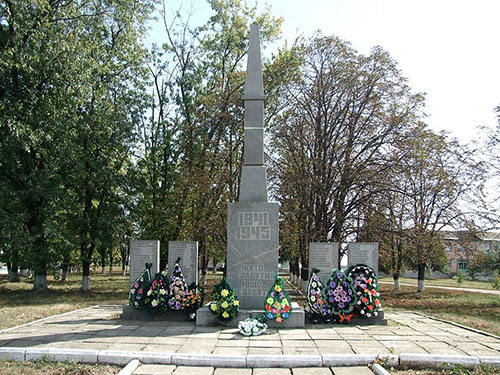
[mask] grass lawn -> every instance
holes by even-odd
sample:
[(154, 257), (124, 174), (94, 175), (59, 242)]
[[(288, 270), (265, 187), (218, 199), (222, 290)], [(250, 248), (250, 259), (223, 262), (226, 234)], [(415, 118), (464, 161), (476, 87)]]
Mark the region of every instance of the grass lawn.
[(395, 292), (392, 285), (380, 284), (379, 289), (381, 293), (382, 301), (384, 309), (402, 310), (412, 310), (424, 313), (434, 317), (448, 320), (498, 335), (500, 335), (500, 295), (494, 295), (439, 289), (428, 289), (423, 293), (418, 293), (414, 287), (403, 286), (401, 291)]
[(6, 276), (0, 276), (0, 330), (50, 316), (78, 309), (100, 304), (125, 304), (128, 296), (128, 276), (122, 276), (118, 274), (104, 276), (96, 274), (91, 274), (91, 292), (81, 292), (81, 274), (71, 274), (68, 282), (56, 281), (50, 281), (51, 277), (48, 278), (49, 291), (43, 292), (32, 291), (33, 285), (29, 280), (23, 279), (24, 281), (17, 283), (9, 283)]
[[(457, 281), (456, 277), (452, 279), (433, 279), (425, 280), (425, 286), (441, 286), (454, 287), (471, 288), (478, 289), (495, 290), (493, 286), (492, 282), (477, 281), (473, 281), (465, 280), (460, 285)], [(417, 288), (417, 279), (407, 278), (400, 278), (400, 283), (405, 283), (415, 285)], [(392, 277), (385, 277), (380, 279), (380, 281), (393, 283)]]
[(43, 361), (31, 362), (31, 361), (20, 363), (0, 360), (0, 375), (10, 375), (14, 374), (19, 375), (37, 375), (41, 374), (48, 375), (111, 375), (116, 374), (121, 370), (118, 367), (105, 365), (87, 365), (70, 362), (54, 363), (55, 362)]
[(474, 369), (467, 369), (457, 365), (457, 366), (451, 369), (446, 369), (440, 370), (434, 369), (404, 370), (392, 370), (389, 372), (393, 375), (496, 375), (500, 374), (500, 368), (482, 366)]

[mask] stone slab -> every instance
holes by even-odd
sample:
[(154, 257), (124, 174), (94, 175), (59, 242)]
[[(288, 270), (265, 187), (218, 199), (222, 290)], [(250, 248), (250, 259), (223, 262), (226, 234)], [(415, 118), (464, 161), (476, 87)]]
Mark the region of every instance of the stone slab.
[[(245, 149), (244, 147), (244, 155), (245, 165), (253, 165), (262, 166), (264, 163), (264, 154), (263, 147), (264, 131), (263, 127), (256, 127), (255, 124), (248, 126), (246, 121), (245, 123), (244, 136)], [(245, 120), (248, 115), (247, 112), (248, 111), (247, 107), (250, 105), (254, 106), (260, 103), (256, 102), (245, 103)], [(262, 105), (262, 114), (263, 112), (263, 102)]]
[(352, 367), (334, 367), (330, 369), (332, 370), (334, 375), (373, 375), (373, 372), (366, 366), (356, 366)]
[(300, 367), (318, 367), (322, 366), (322, 359), (321, 355), (277, 355), (255, 354), (248, 354), (247, 357), (247, 367), (254, 368), (279, 367), (287, 368)]
[(383, 367), (379, 364), (378, 363), (374, 363), (371, 368), (374, 374), (377, 375), (390, 375), (390, 373)]
[(397, 355), (391, 354), (322, 354), (322, 360), (323, 366), (337, 367), (348, 366), (364, 366), (369, 364), (373, 362), (377, 359), (381, 360), (389, 366), (397, 366), (399, 361)]
[(348, 243), (348, 267), (353, 266), (359, 264), (364, 264), (374, 269), (375, 272), (378, 276), (378, 252), (379, 244), (375, 242), (361, 242), (357, 243)]
[(175, 371), (176, 367), (175, 365), (157, 365), (151, 364), (149, 365), (142, 365), (134, 371), (133, 375), (170, 375)]
[(178, 366), (175, 372), (175, 375), (212, 375), (214, 370), (213, 367), (209, 367), (189, 366)]
[(202, 366), (225, 367), (246, 367), (246, 357), (243, 355), (225, 355), (203, 354), (173, 354), (172, 357), (172, 364), (178, 365), (191, 366)]
[[(220, 326), (231, 327), (238, 327), (238, 322), (247, 318), (257, 318), (259, 315), (264, 313), (264, 309), (258, 310), (240, 309), (239, 313), (233, 320), (226, 322), (221, 322), (216, 319), (215, 315), (210, 312), (209, 308), (206, 306), (197, 311), (196, 316), (196, 325), (204, 327)], [(303, 328), (305, 325), (305, 311), (296, 303), (292, 301), (292, 313), (289, 318), (280, 323), (268, 320), (266, 322), (269, 328)]]
[(447, 355), (425, 354), (401, 353), (399, 357), (400, 359), (400, 366), (404, 368), (406, 367), (411, 368), (452, 368), (453, 366), (458, 364), (467, 368), (473, 368), (479, 366), (480, 362), (478, 357), (461, 355)]
[(130, 240), (130, 266), (129, 283), (130, 287), (132, 284), (140, 275), (145, 269), (145, 263), (152, 263), (151, 272), (151, 276), (153, 279), (159, 271), (160, 261), (160, 242), (156, 240)]
[(321, 281), (325, 286), (331, 271), (334, 268), (338, 268), (338, 252), (339, 244), (332, 242), (310, 242), (309, 245), (309, 279), (312, 273), (312, 269), (315, 268), (319, 270), (319, 276)]
[(302, 368), (296, 368), (292, 369), (293, 375), (332, 375), (332, 373), (329, 368), (325, 367), (306, 367)]
[(0, 349), (0, 359), (3, 359), (12, 361), (21, 362), (25, 360), (25, 353), (26, 349), (24, 348), (12, 347), (3, 347), (1, 348)]
[(246, 368), (216, 368), (214, 375), (252, 375), (252, 369)]
[(180, 265), (185, 279), (188, 286), (192, 283), (198, 284), (199, 269), (198, 264), (198, 242), (190, 241), (168, 241), (168, 276), (170, 277), (176, 261), (179, 256), (181, 258)]
[(278, 213), (279, 207), (278, 203), (228, 203), (227, 250), (227, 279), (234, 289), (240, 301), (241, 309), (260, 309), (267, 294), (273, 284), (278, 268), (278, 239), (279, 235), (278, 220)]
[(146, 364), (172, 364), (172, 354), (166, 353), (156, 353), (136, 351), (136, 352), (129, 351), (109, 350), (101, 350), (98, 354), (97, 362), (115, 365), (125, 365), (134, 359), (138, 359), (141, 363)]
[(135, 359), (131, 361), (117, 374), (120, 375), (130, 375), (135, 374), (136, 369), (140, 366), (140, 362), (136, 359)]
[(265, 166), (243, 165), (241, 175), (241, 179), (239, 197), (239, 203), (263, 202), (263, 203), (267, 202), (267, 175)]
[(500, 367), (500, 356), (479, 356), (480, 363), (485, 365), (497, 367)]

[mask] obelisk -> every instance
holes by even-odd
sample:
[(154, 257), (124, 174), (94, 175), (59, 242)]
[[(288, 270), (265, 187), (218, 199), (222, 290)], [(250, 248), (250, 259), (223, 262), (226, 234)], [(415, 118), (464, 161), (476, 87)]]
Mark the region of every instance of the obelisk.
[(259, 30), (257, 24), (251, 24), (246, 77), (245, 82), (243, 99), (245, 112), (244, 117), (244, 160), (241, 176), (239, 202), (228, 203), (227, 246), (227, 280), (233, 286), (240, 301), (241, 309), (263, 309), (264, 299), (272, 285), (278, 266), (278, 215), (279, 207), (278, 203), (268, 203), (267, 198), (267, 188), (266, 169), (264, 165), (264, 106), (265, 98), (263, 84)]

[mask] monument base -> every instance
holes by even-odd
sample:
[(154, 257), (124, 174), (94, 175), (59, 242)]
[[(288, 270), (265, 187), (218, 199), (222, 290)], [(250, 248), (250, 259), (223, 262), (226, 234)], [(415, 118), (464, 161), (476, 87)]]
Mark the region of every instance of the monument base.
[[(214, 326), (237, 327), (240, 321), (249, 318), (257, 318), (258, 314), (263, 314), (265, 310), (249, 309), (240, 309), (239, 313), (233, 320), (226, 322), (222, 322), (216, 319), (216, 317), (210, 311), (207, 305), (196, 312), (196, 326)], [(292, 301), (292, 312), (289, 318), (280, 323), (268, 319), (266, 322), (269, 328), (304, 328), (305, 324), (305, 311), (296, 303)]]
[(184, 322), (192, 321), (184, 311), (169, 310), (162, 313), (154, 314), (146, 310), (139, 309), (135, 309), (128, 305), (124, 305), (122, 308), (122, 312), (120, 315), (120, 320), (128, 320), (151, 321), (186, 321)]
[(315, 321), (308, 315), (306, 315), (306, 323), (311, 324), (321, 324), (325, 323), (329, 324), (348, 325), (365, 326), (374, 325), (387, 326), (388, 320), (384, 318), (384, 313), (383, 309), (378, 311), (378, 316), (369, 318), (365, 317), (358, 317), (358, 316), (351, 318), (350, 322), (343, 321), (343, 323), (321, 322)]

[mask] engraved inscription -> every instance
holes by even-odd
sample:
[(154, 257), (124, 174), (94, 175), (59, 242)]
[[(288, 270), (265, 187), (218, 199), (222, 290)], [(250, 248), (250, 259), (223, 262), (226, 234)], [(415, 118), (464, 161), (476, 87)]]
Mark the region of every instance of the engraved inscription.
[(265, 297), (270, 284), (274, 277), (274, 272), (266, 272), (264, 265), (258, 264), (241, 264), (236, 270), (228, 272), (228, 278), (239, 280), (239, 295), (243, 296), (260, 297)]
[(159, 270), (158, 269), (159, 249), (157, 241), (135, 240), (131, 240), (130, 245), (130, 270), (129, 277), (130, 285), (134, 282), (145, 269), (145, 263), (152, 263), (151, 276), (154, 277)]
[(198, 254), (196, 242), (169, 241), (168, 246), (169, 251), (168, 258), (169, 270), (169, 274), (171, 274), (174, 265), (177, 258), (181, 258), (180, 263), (182, 270), (184, 276), (188, 284), (193, 283), (198, 283)]
[(269, 224), (269, 216), (268, 212), (238, 212), (238, 223), (236, 235), (236, 240), (271, 240), (271, 227)]
[(351, 266), (358, 264), (365, 264), (373, 268), (378, 275), (378, 245), (375, 243), (352, 243), (348, 245), (348, 265)]

